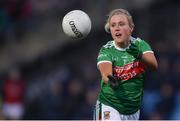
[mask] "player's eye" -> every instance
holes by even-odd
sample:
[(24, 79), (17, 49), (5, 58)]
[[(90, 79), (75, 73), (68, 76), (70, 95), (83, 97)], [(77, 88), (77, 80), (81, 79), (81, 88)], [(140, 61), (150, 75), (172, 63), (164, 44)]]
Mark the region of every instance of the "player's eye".
[(124, 22), (121, 22), (117, 25), (122, 26), (126, 25), (125, 24)]
[(117, 25), (115, 24), (111, 24), (111, 27), (115, 27)]

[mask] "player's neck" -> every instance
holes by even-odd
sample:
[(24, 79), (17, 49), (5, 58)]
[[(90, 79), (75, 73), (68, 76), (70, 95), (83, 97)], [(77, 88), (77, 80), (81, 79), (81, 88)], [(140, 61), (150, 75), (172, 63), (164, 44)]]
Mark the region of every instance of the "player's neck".
[(116, 46), (119, 48), (123, 48), (123, 49), (128, 47), (130, 42), (129, 39), (128, 41), (120, 42), (115, 42)]

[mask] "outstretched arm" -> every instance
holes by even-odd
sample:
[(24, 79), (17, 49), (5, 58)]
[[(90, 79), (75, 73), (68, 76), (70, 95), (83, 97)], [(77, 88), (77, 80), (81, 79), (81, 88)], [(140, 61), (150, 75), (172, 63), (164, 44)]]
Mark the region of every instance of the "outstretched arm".
[(102, 78), (103, 79), (105, 84), (107, 84), (109, 79), (108, 80), (108, 75), (112, 75), (112, 64), (108, 62), (105, 62), (98, 64), (98, 67), (100, 71)]
[(112, 71), (112, 64), (107, 62), (106, 62), (99, 64), (99, 67), (98, 65), (103, 81), (104, 79), (104, 83), (106, 84), (110, 83), (109, 84), (112, 89), (114, 89), (118, 88), (119, 84), (118, 79), (117, 78), (113, 76)]

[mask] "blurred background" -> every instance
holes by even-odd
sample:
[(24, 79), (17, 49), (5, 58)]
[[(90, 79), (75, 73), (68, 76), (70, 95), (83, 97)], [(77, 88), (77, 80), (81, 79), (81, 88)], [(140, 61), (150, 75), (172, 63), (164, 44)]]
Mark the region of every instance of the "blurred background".
[[(0, 91), (0, 119), (78, 119), (91, 120), (93, 117), (93, 111), (100, 85), (100, 74), (96, 66), (96, 57), (101, 46), (111, 39), (110, 35), (104, 32), (104, 26), (108, 12), (114, 9), (119, 8), (127, 9), (133, 16), (135, 24), (135, 30), (132, 36), (143, 38), (152, 46), (159, 63), (159, 69), (155, 72), (148, 71), (146, 75), (144, 98), (141, 113), (141, 119), (150, 120), (163, 120), (167, 119), (169, 120), (180, 119), (180, 30), (180, 4), (179, 0), (0, 0)], [(61, 23), (64, 15), (68, 12), (75, 9), (80, 9), (86, 12), (90, 17), (92, 21), (92, 29), (87, 38), (77, 41), (70, 39), (63, 34)]]

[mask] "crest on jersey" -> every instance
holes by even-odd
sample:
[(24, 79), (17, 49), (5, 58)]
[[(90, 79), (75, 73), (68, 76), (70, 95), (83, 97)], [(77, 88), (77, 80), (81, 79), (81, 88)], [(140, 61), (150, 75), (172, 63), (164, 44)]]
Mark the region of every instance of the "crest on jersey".
[(105, 111), (103, 112), (104, 114), (104, 119), (110, 119), (110, 111)]

